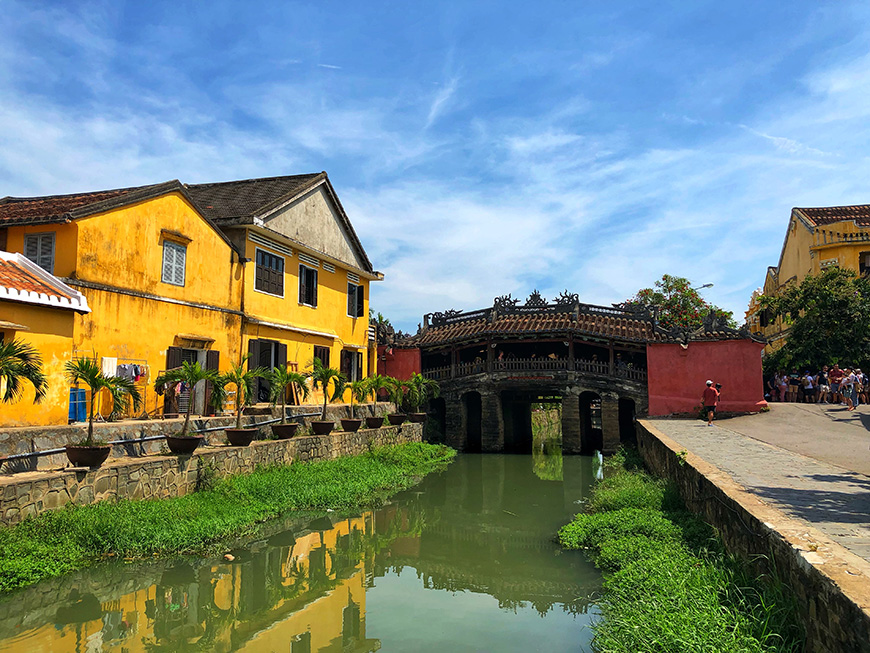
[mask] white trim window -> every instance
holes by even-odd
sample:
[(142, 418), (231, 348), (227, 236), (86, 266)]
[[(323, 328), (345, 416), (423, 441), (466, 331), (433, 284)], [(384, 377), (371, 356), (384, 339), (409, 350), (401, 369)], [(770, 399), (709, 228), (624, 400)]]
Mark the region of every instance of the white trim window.
[(185, 286), (186, 246), (168, 240), (164, 240), (163, 247), (162, 282), (174, 285), (181, 286)]
[(316, 269), (300, 264), (299, 269), (299, 303), (313, 307), (317, 307), (317, 280), (318, 272)]
[(259, 248), (255, 248), (255, 290), (268, 294), (280, 297), (284, 297), (284, 280), (285, 258)]
[(364, 308), (364, 286), (348, 282), (347, 286), (348, 290), (347, 307), (348, 316), (355, 318), (363, 317), (365, 313)]
[(49, 232), (48, 233), (28, 234), (24, 236), (24, 256), (49, 273), (54, 274), (55, 232)]

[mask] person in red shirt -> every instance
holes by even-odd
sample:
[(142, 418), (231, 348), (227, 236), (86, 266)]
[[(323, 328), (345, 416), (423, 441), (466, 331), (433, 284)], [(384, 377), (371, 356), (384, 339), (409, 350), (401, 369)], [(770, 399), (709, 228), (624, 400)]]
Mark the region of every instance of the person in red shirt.
[(718, 404), (720, 393), (713, 385), (713, 381), (709, 379), (706, 383), (706, 387), (703, 393), (702, 399), (705, 410), (707, 413), (708, 422), (707, 426), (712, 426), (713, 419)]

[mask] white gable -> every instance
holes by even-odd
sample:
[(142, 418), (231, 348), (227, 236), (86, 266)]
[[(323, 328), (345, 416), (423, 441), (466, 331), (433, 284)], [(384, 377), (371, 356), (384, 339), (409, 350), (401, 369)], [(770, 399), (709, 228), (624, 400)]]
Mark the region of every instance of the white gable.
[(265, 218), (265, 227), (300, 242), (305, 245), (357, 268), (366, 269), (366, 262), (356, 251), (352, 239), (343, 226), (339, 212), (329, 197), (325, 185), (321, 184), (302, 197)]

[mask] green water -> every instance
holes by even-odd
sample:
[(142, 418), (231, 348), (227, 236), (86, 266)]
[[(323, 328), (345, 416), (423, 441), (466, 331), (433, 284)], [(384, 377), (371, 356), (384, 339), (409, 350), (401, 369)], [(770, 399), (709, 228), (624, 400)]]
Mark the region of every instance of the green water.
[(460, 455), (445, 473), (431, 476), (381, 509), (349, 515), (294, 516), (271, 524), (224, 556), (138, 563), (101, 564), (83, 572), (48, 581), (0, 599), (0, 651), (285, 651), (289, 653), (387, 651), (587, 651), (595, 612), (589, 601), (601, 583), (598, 572), (578, 552), (563, 552), (552, 540), (557, 529), (571, 518), (593, 479), (592, 460), (584, 457), (564, 457), (553, 447), (541, 447), (532, 456)]

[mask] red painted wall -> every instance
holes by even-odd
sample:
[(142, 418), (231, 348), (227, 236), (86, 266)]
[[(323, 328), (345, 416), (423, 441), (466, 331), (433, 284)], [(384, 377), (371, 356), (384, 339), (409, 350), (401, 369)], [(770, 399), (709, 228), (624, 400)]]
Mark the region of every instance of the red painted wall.
[(710, 379), (722, 385), (719, 410), (727, 412), (756, 412), (767, 405), (764, 396), (761, 358), (762, 344), (747, 339), (706, 342), (690, 342), (686, 348), (679, 344), (649, 344), (647, 348), (649, 415), (668, 415), (674, 413), (694, 413), (700, 404), (706, 380)]
[(400, 380), (406, 380), (410, 378), (412, 374), (421, 372), (421, 351), (417, 348), (402, 348), (378, 346), (378, 358), (377, 373), (381, 375), (393, 377)]

